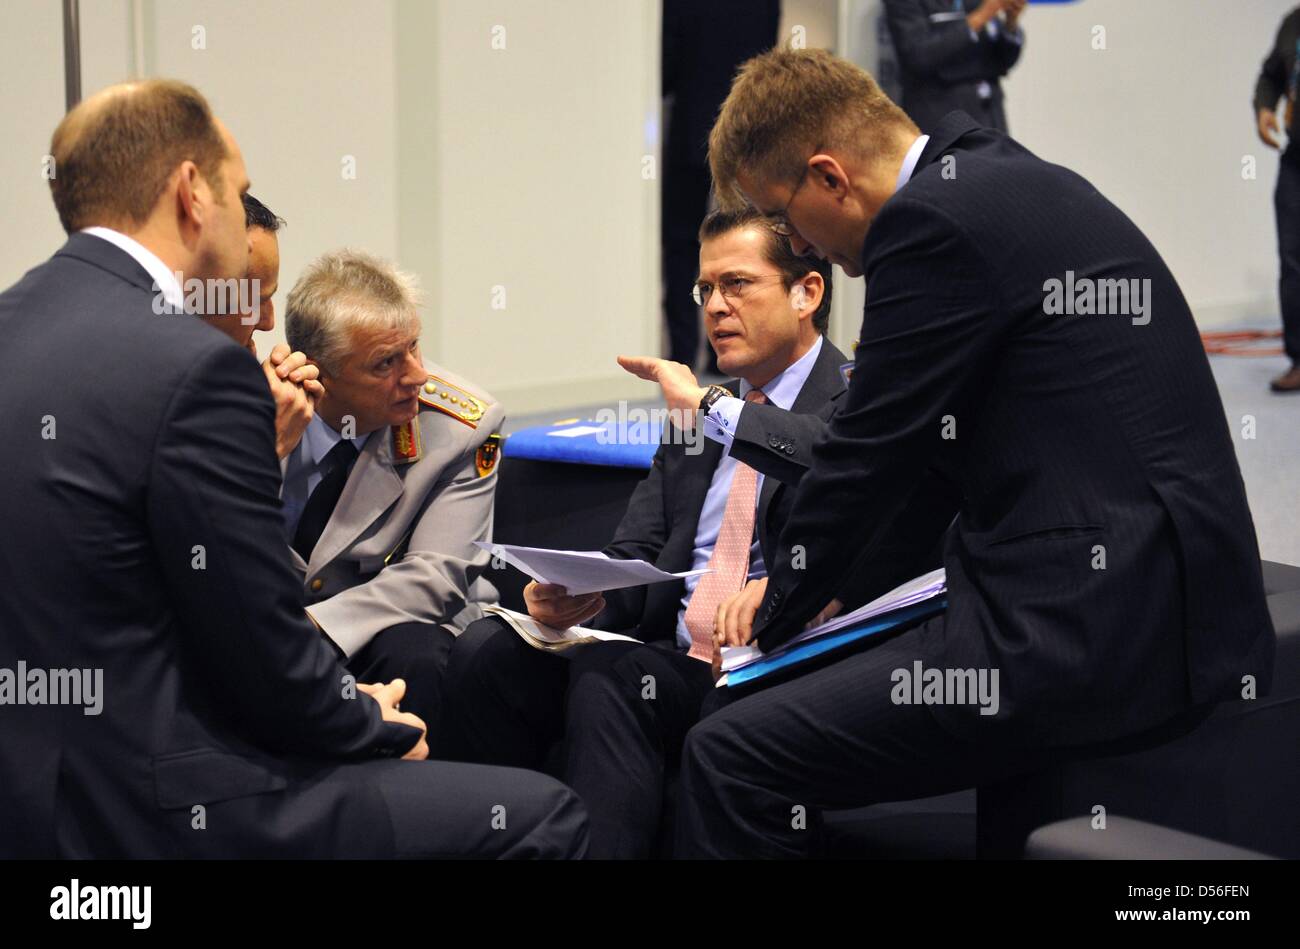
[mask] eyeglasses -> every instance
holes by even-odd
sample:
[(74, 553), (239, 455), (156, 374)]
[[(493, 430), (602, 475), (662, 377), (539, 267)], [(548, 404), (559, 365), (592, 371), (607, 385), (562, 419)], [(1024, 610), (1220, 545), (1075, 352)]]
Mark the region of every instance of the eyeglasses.
[[(716, 288), (721, 292), (725, 300), (734, 302), (743, 299), (754, 287), (776, 280), (784, 280), (783, 276), (778, 274), (753, 277), (740, 274), (729, 274), (722, 278)], [(701, 280), (692, 287), (692, 298), (698, 306), (706, 306), (711, 298), (715, 288), (713, 284)]]
[(783, 237), (790, 237), (795, 231), (788, 217), (788, 210), (807, 177), (808, 168), (805, 164), (803, 173), (800, 178), (785, 207), (778, 214), (769, 215), (769, 224), (775, 233)]

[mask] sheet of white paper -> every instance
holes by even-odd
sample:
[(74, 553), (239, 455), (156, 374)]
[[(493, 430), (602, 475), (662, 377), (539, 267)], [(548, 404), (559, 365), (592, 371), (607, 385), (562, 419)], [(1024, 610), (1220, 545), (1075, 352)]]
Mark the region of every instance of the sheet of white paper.
[(709, 570), (667, 573), (642, 560), (623, 560), (613, 559), (598, 551), (579, 551), (553, 550), (485, 542), (475, 542), (477, 546), (541, 582), (563, 586), (570, 595), (618, 589), (701, 575)]

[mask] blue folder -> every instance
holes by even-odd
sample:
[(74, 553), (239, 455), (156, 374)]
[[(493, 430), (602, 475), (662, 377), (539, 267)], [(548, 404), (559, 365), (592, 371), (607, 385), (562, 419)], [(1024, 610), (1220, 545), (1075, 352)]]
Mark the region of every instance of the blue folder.
[(727, 689), (751, 683), (764, 677), (834, 651), (868, 637), (943, 611), (947, 604), (946, 596), (938, 596), (931, 599), (874, 618), (862, 625), (811, 640), (783, 652), (766, 657), (740, 669), (727, 673)]

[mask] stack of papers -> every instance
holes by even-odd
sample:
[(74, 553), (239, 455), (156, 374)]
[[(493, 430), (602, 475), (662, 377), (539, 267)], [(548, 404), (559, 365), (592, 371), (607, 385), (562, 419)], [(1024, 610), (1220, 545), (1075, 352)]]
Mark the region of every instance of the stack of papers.
[(724, 647), (722, 651), (722, 676), (717, 685), (739, 685), (779, 668), (783, 668), (860, 638), (940, 610), (946, 606), (946, 574), (942, 568), (905, 583), (860, 608), (803, 631), (769, 654), (765, 654), (756, 646)]
[(572, 627), (562, 630), (541, 624), (528, 615), (507, 609), (498, 605), (484, 606), (484, 612), (502, 617), (516, 631), (525, 642), (539, 650), (562, 654), (571, 647), (594, 642), (617, 641), (640, 642), (632, 637), (580, 627)]

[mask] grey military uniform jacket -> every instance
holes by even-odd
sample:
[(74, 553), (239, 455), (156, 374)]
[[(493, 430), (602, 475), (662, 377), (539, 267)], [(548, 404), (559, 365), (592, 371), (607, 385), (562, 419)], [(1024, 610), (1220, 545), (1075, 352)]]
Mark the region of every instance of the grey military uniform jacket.
[(484, 574), (491, 558), (472, 542), (490, 540), (503, 408), (490, 395), (441, 367), (429, 365), (430, 376), (420, 396), (420, 409), (413, 422), (372, 433), (357, 459), (338, 502), (307, 564), (293, 549), (290, 555), (303, 580), (308, 613), (349, 658), (385, 628), (412, 621), (440, 624), (457, 634), (483, 614), (481, 606), (497, 602), (497, 592)]

